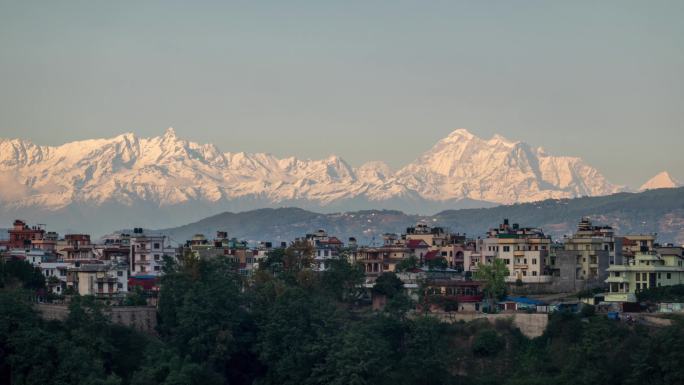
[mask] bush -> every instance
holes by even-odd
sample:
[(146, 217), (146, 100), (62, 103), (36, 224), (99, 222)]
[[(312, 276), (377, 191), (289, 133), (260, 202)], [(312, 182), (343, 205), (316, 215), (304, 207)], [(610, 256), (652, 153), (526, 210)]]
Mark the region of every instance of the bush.
[(584, 304), (582, 307), (580, 312), (581, 312), (582, 317), (591, 317), (595, 315), (595, 307), (592, 305)]
[(496, 331), (490, 329), (488, 330), (483, 330), (476, 335), (472, 346), (473, 353), (478, 356), (486, 357), (489, 356), (494, 356), (505, 347), (505, 342), (503, 338), (498, 335)]

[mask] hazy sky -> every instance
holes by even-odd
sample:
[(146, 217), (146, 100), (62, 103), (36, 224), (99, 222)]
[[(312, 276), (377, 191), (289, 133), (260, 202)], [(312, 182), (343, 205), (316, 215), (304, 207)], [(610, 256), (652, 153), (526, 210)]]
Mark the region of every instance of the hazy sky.
[(638, 185), (662, 169), (684, 182), (684, 1), (336, 1), (93, 1), (0, 1), (0, 137), (25, 137), (43, 145), (132, 131), (143, 136), (158, 135), (172, 125), (181, 137), (215, 144), (225, 151), (259, 151), (313, 158), (337, 153), (354, 165), (380, 158), (396, 168), (410, 161), (454, 129), (464, 127), (485, 138), (495, 133), (543, 147), (552, 154), (581, 156), (615, 183)]

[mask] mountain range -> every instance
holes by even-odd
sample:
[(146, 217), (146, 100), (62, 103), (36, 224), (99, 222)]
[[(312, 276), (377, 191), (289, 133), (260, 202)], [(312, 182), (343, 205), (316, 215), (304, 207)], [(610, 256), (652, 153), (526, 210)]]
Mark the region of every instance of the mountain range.
[(326, 212), (372, 209), (400, 209), (410, 213), (427, 214), (447, 209), (485, 207), (542, 200), (604, 195), (627, 190), (624, 186), (612, 184), (597, 170), (576, 157), (550, 155), (542, 149), (497, 135), (484, 140), (463, 129), (457, 129), (412, 162), (396, 171), (378, 160), (355, 168), (335, 154), (319, 161), (292, 157), (280, 158), (264, 153), (223, 152), (211, 144), (199, 144), (179, 138), (171, 127), (163, 135), (145, 139), (129, 132), (112, 138), (78, 141), (56, 146), (41, 146), (22, 139), (0, 139), (0, 220), (6, 223), (17, 217), (54, 224), (62, 231), (87, 228), (96, 233), (135, 224), (147, 227), (176, 225), (226, 210), (239, 211), (261, 208), (291, 206)]
[(228, 232), (230, 236), (253, 241), (288, 241), (319, 229), (324, 229), (346, 241), (348, 237), (355, 237), (362, 243), (381, 243), (383, 233), (399, 233), (420, 221), (435, 226), (445, 227), (454, 232), (466, 233), (470, 237), (476, 238), (484, 235), (489, 228), (495, 227), (505, 218), (522, 226), (539, 227), (556, 240), (573, 233), (581, 217), (589, 217), (596, 224), (613, 226), (617, 235), (644, 233), (658, 233), (658, 242), (684, 244), (684, 188), (651, 189), (638, 193), (620, 193), (607, 196), (569, 199), (552, 199), (536, 202), (475, 209), (447, 210), (431, 216), (410, 215), (397, 210), (370, 210), (340, 213), (323, 214), (296, 208), (262, 209), (238, 213), (225, 212), (186, 225), (158, 230), (180, 243), (199, 233), (211, 238), (219, 230)]

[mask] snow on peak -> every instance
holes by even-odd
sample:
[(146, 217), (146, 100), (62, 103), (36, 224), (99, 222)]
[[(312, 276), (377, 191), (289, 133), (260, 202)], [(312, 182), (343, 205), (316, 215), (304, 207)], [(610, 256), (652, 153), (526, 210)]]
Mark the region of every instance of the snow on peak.
[(452, 142), (465, 140), (469, 140), (475, 137), (477, 137), (476, 136), (464, 128), (459, 128), (450, 133), (446, 138), (442, 139), (441, 143), (442, 142)]
[(518, 143), (520, 143), (521, 142), (512, 141), (498, 134), (496, 134), (492, 136), (492, 138), (487, 141), (487, 143), (492, 144), (502, 144), (506, 146), (513, 146)]
[[(221, 152), (212, 144), (199, 144), (178, 138), (174, 129), (169, 127), (162, 136), (143, 139), (127, 132), (114, 138), (89, 140), (69, 143), (59, 146), (38, 146), (22, 140), (0, 140), (0, 171), (14, 178), (12, 183), (0, 183), (0, 196), (5, 204), (15, 207), (38, 207), (57, 209), (75, 203), (91, 204), (148, 202), (162, 206), (201, 201), (230, 203), (244, 201), (258, 201), (273, 205), (300, 200), (322, 205), (351, 201), (377, 202), (407, 197), (415, 200), (438, 201), (469, 199), (501, 203), (511, 203), (553, 198), (566, 198), (585, 195), (603, 195), (619, 191), (621, 187), (609, 183), (600, 173), (577, 158), (551, 156), (522, 142), (515, 142), (498, 135), (485, 141), (464, 129), (455, 130), (411, 163), (394, 173), (384, 162), (369, 162), (357, 168), (351, 167), (344, 159), (334, 155), (319, 160), (299, 159), (294, 157), (280, 158), (265, 153)], [(20, 185), (25, 193), (12, 195), (10, 190)]]
[(166, 138), (175, 138), (176, 136), (176, 132), (174, 128), (172, 127), (168, 127), (165, 131), (164, 135), (162, 135)]
[(682, 185), (677, 181), (666, 171), (662, 171), (650, 179), (642, 185), (639, 189), (639, 191), (643, 191), (652, 189), (669, 188), (674, 188), (679, 187)]

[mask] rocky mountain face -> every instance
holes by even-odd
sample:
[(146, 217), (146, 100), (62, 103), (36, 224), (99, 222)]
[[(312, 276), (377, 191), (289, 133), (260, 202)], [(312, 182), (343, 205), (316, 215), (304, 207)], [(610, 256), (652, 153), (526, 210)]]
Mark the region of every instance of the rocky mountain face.
[[(92, 223), (117, 227), (128, 223), (111, 223), (111, 218), (145, 212), (149, 218), (138, 218), (136, 223), (146, 226), (160, 226), (165, 223), (178, 224), (220, 210), (241, 211), (265, 207), (296, 206), (330, 212), (373, 208), (382, 209), (400, 209), (413, 213), (428, 213), (450, 208), (487, 206), (560, 198), (603, 195), (621, 191), (622, 187), (611, 184), (596, 170), (578, 158), (552, 156), (523, 142), (514, 142), (499, 136), (488, 139), (479, 138), (463, 129), (456, 130), (414, 161), (395, 172), (382, 162), (369, 162), (355, 169), (337, 155), (319, 160), (280, 158), (264, 153), (222, 152), (212, 144), (198, 144), (180, 138), (169, 128), (162, 136), (144, 139), (129, 132), (113, 138), (79, 141), (57, 146), (39, 146), (24, 140), (0, 140), (0, 219), (6, 222), (23, 213), (38, 220), (47, 215), (58, 221), (67, 213), (66, 227)], [(159, 207), (167, 211), (163, 216), (154, 214)]]

